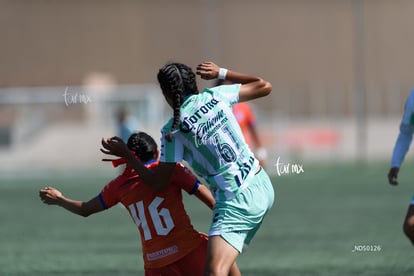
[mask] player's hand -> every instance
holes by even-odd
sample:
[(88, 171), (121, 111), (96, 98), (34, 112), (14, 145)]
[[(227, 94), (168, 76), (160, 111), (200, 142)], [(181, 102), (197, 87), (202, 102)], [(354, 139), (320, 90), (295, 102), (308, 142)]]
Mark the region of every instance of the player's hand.
[(202, 79), (209, 80), (216, 79), (218, 76), (220, 68), (219, 66), (212, 62), (207, 61), (202, 63), (197, 66), (196, 73), (198, 76), (199, 74)]
[(58, 190), (54, 188), (50, 187), (45, 187), (39, 191), (39, 197), (40, 197), (42, 202), (49, 205), (53, 205), (58, 204), (58, 201), (61, 197), (62, 199), (62, 193)]
[(103, 148), (99, 149), (105, 154), (113, 155), (121, 157), (125, 157), (128, 154), (129, 150), (127, 146), (120, 137), (113, 137), (111, 138), (102, 138), (102, 139), (101, 143)]
[(399, 170), (400, 169), (396, 167), (392, 167), (394, 168), (391, 168), (388, 174), (388, 178), (389, 184), (394, 185), (392, 186), (398, 185), (397, 179)]

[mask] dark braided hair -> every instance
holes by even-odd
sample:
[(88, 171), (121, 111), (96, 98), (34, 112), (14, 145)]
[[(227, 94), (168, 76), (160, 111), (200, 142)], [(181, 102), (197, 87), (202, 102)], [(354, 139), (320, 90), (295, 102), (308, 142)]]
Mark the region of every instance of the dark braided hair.
[(135, 152), (135, 153), (142, 162), (147, 162), (153, 159), (157, 151), (157, 145), (153, 138), (149, 135), (144, 132), (137, 132), (132, 134), (129, 138), (127, 142), (127, 145), (130, 150)]
[(170, 130), (165, 137), (168, 141), (172, 141), (172, 131), (177, 128), (180, 121), (180, 107), (183, 101), (184, 97), (190, 94), (199, 94), (196, 82), (196, 76), (190, 67), (180, 63), (169, 63), (160, 69), (157, 76), (161, 89), (163, 93), (167, 98), (171, 99), (173, 104), (174, 118), (173, 123)]

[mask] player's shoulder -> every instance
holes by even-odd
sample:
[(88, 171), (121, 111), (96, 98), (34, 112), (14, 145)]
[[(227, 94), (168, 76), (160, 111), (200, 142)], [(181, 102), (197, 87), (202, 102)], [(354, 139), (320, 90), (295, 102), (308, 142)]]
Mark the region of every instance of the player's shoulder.
[(414, 110), (414, 87), (410, 92), (406, 100), (406, 104), (405, 107), (407, 110), (407, 108), (411, 110)]
[(233, 91), (235, 92), (239, 92), (241, 84), (236, 83), (234, 84), (227, 84), (216, 86), (210, 88), (206, 88), (202, 91), (205, 93), (214, 94), (226, 94)]
[(414, 89), (413, 87), (410, 91), (408, 98), (408, 100), (414, 100)]
[(158, 167), (159, 163), (159, 160), (152, 160), (145, 164), (145, 166), (149, 169), (156, 169), (154, 168)]
[(105, 186), (103, 190), (109, 190), (118, 189), (122, 186), (132, 178), (135, 178), (137, 175), (134, 170), (133, 172), (132, 172), (126, 169), (125, 168), (124, 172), (113, 179), (106, 185)]
[(187, 169), (188, 170), (186, 166), (183, 166), (185, 165), (179, 162), (176, 162), (175, 165), (175, 170), (177, 170), (182, 171)]
[(163, 133), (167, 133), (166, 132), (170, 131), (171, 128), (173, 124), (173, 118), (170, 118), (166, 124), (163, 124), (165, 125), (161, 128), (161, 132)]
[(183, 164), (179, 162), (176, 162), (174, 172), (173, 174), (174, 180), (184, 180), (193, 177), (193, 175), (189, 168), (187, 167)]
[[(177, 162), (173, 165), (175, 165), (174, 169), (173, 176), (179, 174), (181, 175), (186, 174), (191, 174), (191, 173), (187, 167), (182, 164), (178, 162)], [(159, 160), (154, 160), (144, 166), (151, 170), (155, 170), (159, 165)]]

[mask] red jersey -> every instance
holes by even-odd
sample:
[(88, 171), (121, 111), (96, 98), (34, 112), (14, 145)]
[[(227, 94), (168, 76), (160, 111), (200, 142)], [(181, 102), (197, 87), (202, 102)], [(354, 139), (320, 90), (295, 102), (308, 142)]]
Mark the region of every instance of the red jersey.
[(238, 103), (233, 105), (233, 112), (239, 124), (246, 142), (246, 143), (250, 145), (252, 139), (250, 136), (249, 128), (253, 125), (255, 124), (255, 117), (253, 112), (249, 104), (245, 102), (240, 102)]
[[(191, 194), (197, 191), (200, 184), (198, 180), (186, 167), (181, 164), (177, 163), (170, 182), (162, 192), (157, 192), (142, 181), (138, 174), (128, 166), (123, 173), (104, 187), (99, 196), (104, 208), (109, 208), (121, 202), (127, 209), (131, 217), (138, 228), (141, 238), (143, 256), (145, 268), (157, 268), (165, 266), (174, 262), (180, 259), (199, 246), (202, 241), (199, 232), (195, 230), (190, 221), (190, 219), (184, 208), (183, 200), (181, 191), (182, 189)], [(153, 161), (146, 166), (150, 169), (155, 169), (158, 165), (158, 161)]]

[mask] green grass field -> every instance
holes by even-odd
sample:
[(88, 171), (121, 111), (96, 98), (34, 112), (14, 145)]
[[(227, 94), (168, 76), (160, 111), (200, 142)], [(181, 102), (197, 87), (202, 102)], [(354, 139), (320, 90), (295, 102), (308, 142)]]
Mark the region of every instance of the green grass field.
[[(405, 164), (400, 175), (400, 187), (391, 187), (386, 183), (387, 163), (378, 163), (371, 165), (330, 165), (304, 164), (305, 172), (297, 175), (272, 176), (276, 194), (275, 204), (249, 249), (238, 258), (238, 263), (243, 275), (313, 275), (317, 276), (350, 275), (414, 275), (414, 249), (402, 233), (402, 223), (411, 195), (414, 191), (412, 180), (414, 175), (410, 169), (412, 163)], [(29, 180), (27, 175), (20, 179), (2, 179), (0, 183), (0, 275), (143, 275), (143, 265), (141, 257), (139, 235), (127, 212), (123, 208), (116, 206), (110, 210), (87, 218), (78, 217), (58, 207), (42, 205), (38, 197), (38, 189), (47, 185), (54, 186), (62, 190), (66, 196), (81, 200), (87, 200), (97, 194), (110, 177), (99, 174), (93, 177), (85, 177), (75, 173), (62, 177)], [(194, 198), (185, 196), (186, 203), (194, 224), (200, 230), (206, 232), (210, 221), (210, 211)], [(355, 246), (367, 245), (382, 249), (374, 252), (352, 252)], [(268, 172), (275, 173), (275, 168), (268, 168)]]

